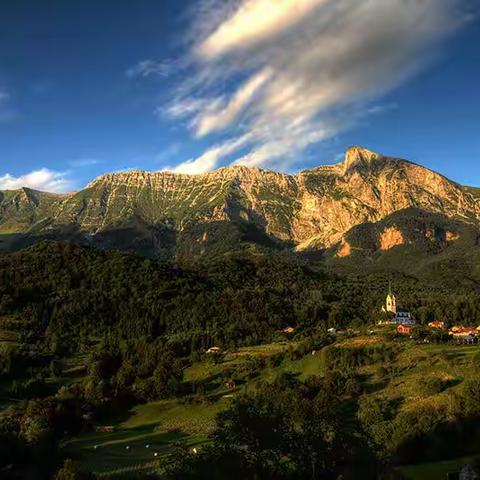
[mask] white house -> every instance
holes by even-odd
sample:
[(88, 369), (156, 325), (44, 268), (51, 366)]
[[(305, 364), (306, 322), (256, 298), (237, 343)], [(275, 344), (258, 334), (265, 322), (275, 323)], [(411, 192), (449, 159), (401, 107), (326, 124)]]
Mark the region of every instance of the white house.
[(402, 325), (414, 325), (417, 323), (416, 322), (408, 311), (399, 309), (396, 313), (394, 318), (394, 322), (397, 324)]

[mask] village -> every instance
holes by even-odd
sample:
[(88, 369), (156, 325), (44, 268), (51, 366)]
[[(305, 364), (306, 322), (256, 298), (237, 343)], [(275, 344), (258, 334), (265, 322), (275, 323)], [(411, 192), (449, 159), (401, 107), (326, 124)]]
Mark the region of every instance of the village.
[[(417, 324), (417, 322), (408, 310), (402, 309), (397, 307), (397, 299), (390, 287), (385, 304), (382, 306), (381, 311), (385, 318), (379, 321), (377, 325), (396, 325), (396, 332), (401, 335), (410, 336), (414, 334), (416, 328), (425, 326)], [(455, 325), (448, 327), (444, 321), (432, 321), (427, 324), (429, 331), (443, 332), (448, 333), (449, 338), (459, 344), (473, 344), (478, 343), (480, 336), (480, 326), (471, 326)]]

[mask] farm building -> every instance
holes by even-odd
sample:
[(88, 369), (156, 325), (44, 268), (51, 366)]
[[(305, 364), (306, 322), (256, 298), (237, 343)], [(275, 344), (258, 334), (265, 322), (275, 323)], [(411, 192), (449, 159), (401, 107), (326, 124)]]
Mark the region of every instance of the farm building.
[(402, 335), (411, 335), (413, 332), (413, 327), (414, 326), (410, 325), (399, 324), (397, 327), (397, 333), (401, 334)]

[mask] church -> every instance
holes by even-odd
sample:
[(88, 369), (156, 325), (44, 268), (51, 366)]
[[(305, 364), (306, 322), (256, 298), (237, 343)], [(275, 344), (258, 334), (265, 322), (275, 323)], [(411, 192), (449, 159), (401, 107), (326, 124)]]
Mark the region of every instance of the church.
[(382, 312), (386, 314), (389, 318), (388, 320), (380, 323), (387, 323), (401, 325), (415, 325), (416, 323), (415, 319), (411, 315), (409, 311), (402, 309), (397, 308), (397, 301), (396, 296), (392, 292), (390, 285), (388, 296), (387, 294), (385, 305), (382, 306)]

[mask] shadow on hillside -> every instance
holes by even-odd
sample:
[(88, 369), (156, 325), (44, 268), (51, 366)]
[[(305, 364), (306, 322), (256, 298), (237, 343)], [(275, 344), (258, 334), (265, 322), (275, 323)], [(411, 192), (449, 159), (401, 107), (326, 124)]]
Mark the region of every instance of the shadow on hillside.
[(111, 226), (94, 234), (83, 231), (76, 224), (56, 226), (48, 231), (33, 232), (22, 234), (0, 234), (0, 251), (16, 251), (46, 240), (68, 242), (110, 250), (117, 250), (150, 258), (168, 261), (176, 259), (218, 255), (251, 246), (261, 249), (272, 250), (284, 250), (293, 248), (293, 243), (282, 240), (266, 232), (264, 227), (253, 222), (245, 221), (229, 221), (193, 222), (187, 225), (175, 226), (174, 220), (166, 219), (164, 223), (150, 224), (138, 216), (132, 216), (119, 224)]

